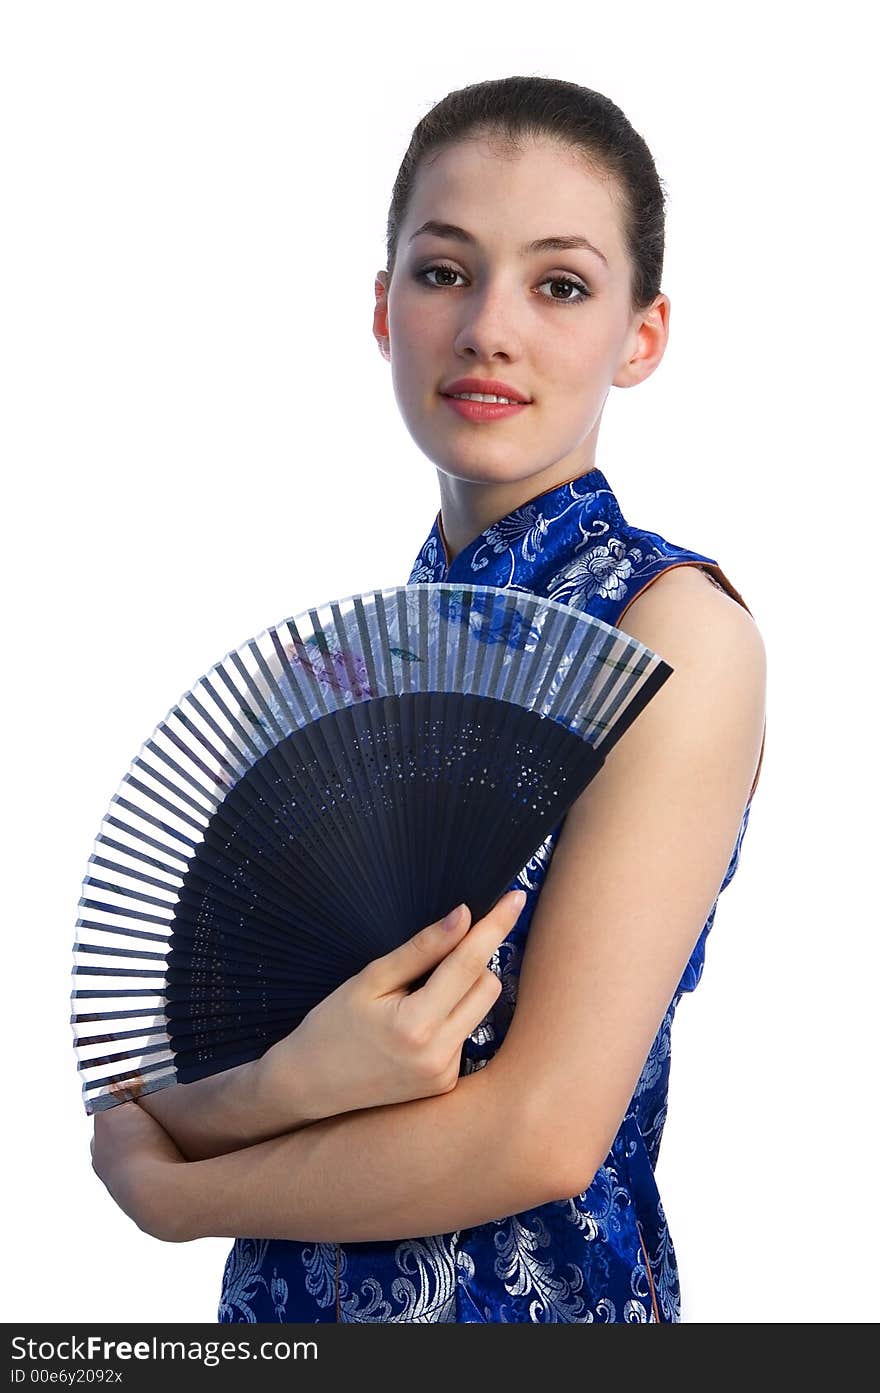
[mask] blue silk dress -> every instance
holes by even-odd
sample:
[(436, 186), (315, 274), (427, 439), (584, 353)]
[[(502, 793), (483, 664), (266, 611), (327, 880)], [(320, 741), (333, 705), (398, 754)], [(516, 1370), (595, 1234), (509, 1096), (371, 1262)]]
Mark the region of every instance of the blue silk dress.
[[(680, 1322), (680, 1290), (677, 1260), (654, 1175), (667, 1108), (671, 1025), (680, 996), (695, 989), (702, 974), (706, 941), (715, 917), (716, 899), (655, 1039), (613, 1146), (586, 1192), (454, 1233), (404, 1240), (344, 1243), (236, 1238), (225, 1265), (218, 1316), (219, 1322), (478, 1323)], [(713, 560), (627, 522), (605, 476), (596, 468), (539, 494), (487, 528), (450, 563), (439, 512), (416, 558), (407, 583), (457, 581), (529, 591), (573, 606), (617, 627), (632, 601), (669, 568), (695, 564), (739, 603), (746, 604)], [(502, 981), (502, 991), (488, 1016), (464, 1043), (463, 1074), (482, 1068), (503, 1041), (515, 1004), (519, 971), (534, 909), (562, 823), (558, 824), (508, 887), (526, 889), (528, 898), (515, 927), (489, 964)], [(719, 894), (734, 876), (763, 757), (764, 745), (735, 846)]]

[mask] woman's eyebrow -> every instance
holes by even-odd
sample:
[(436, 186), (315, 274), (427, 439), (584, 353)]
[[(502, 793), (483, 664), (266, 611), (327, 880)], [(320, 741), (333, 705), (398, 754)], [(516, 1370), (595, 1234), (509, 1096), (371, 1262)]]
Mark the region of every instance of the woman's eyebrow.
[[(585, 249), (595, 254), (608, 266), (607, 257), (584, 236), (574, 235), (546, 237), (521, 245), (519, 251), (522, 256), (557, 250)], [(430, 234), (474, 245), (477, 239), (471, 234), (457, 225), (435, 220), (428, 220), (419, 227), (409, 239), (409, 243), (421, 234)]]

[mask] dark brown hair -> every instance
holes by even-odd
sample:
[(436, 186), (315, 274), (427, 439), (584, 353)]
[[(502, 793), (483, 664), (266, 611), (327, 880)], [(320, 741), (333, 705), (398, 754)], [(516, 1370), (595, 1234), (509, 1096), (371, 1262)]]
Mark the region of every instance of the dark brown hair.
[(388, 279), (393, 275), (400, 230), (408, 209), (419, 168), (429, 157), (459, 141), (484, 137), (515, 154), (529, 138), (551, 137), (583, 156), (590, 170), (614, 179), (624, 240), (631, 267), (631, 306), (634, 312), (646, 308), (660, 291), (665, 241), (665, 190), (648, 147), (621, 110), (607, 96), (571, 82), (539, 76), (513, 76), (473, 84), (449, 93), (429, 110), (415, 128), (394, 184), (387, 224), (386, 242)]

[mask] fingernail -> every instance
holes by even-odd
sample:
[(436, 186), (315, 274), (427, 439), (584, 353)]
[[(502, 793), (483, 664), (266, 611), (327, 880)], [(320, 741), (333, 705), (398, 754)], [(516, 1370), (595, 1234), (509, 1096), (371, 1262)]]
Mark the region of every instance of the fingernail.
[(517, 912), (521, 911), (527, 900), (527, 893), (522, 890), (518, 890), (513, 893), (516, 898), (514, 900), (514, 906)]
[(447, 914), (441, 922), (441, 929), (449, 931), (456, 927), (459, 920), (460, 913), (466, 902), (462, 902)]

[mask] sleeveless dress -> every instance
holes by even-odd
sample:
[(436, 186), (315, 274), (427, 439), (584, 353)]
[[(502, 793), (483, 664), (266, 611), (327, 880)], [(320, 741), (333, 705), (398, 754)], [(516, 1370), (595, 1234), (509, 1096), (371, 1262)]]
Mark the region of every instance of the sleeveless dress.
[[(717, 906), (717, 897), (656, 1037), (611, 1150), (586, 1192), (461, 1231), (416, 1239), (347, 1243), (236, 1238), (223, 1271), (219, 1322), (480, 1323), (680, 1322), (679, 1268), (654, 1175), (667, 1108), (671, 1024), (680, 996), (695, 989), (703, 972), (705, 947)], [(460, 581), (528, 591), (571, 605), (617, 627), (633, 600), (669, 568), (696, 564), (740, 604), (748, 606), (712, 559), (626, 522), (605, 475), (595, 468), (537, 495), (484, 530), (450, 563), (439, 511), (406, 583)], [(507, 888), (525, 888), (528, 897), (515, 927), (489, 963), (503, 983), (494, 1008), (463, 1045), (463, 1075), (483, 1067), (503, 1041), (515, 1006), (518, 977), (532, 916), (562, 823), (558, 824)], [(763, 757), (764, 744), (735, 846), (719, 894), (734, 876)]]

